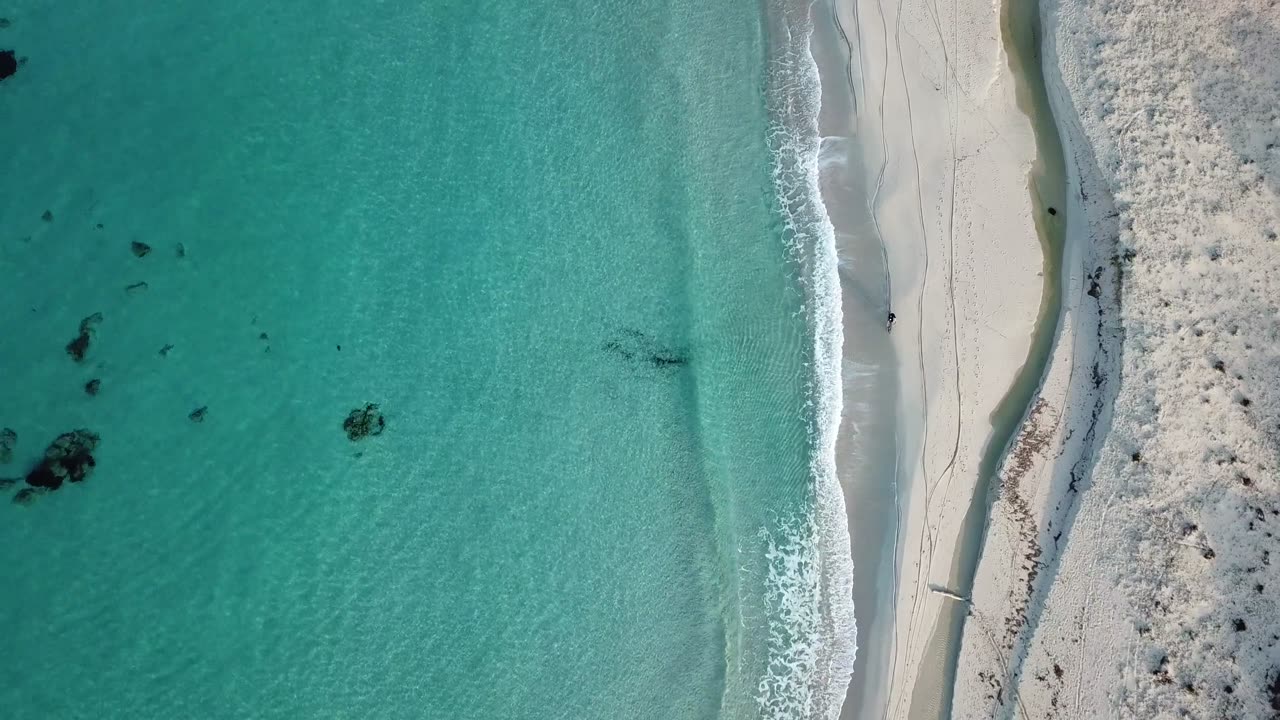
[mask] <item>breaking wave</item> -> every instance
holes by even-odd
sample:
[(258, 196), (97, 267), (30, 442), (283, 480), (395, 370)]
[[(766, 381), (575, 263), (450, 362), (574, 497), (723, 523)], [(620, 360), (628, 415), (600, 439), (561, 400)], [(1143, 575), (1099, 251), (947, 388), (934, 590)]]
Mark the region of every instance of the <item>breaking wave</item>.
[(811, 5), (805, 0), (771, 0), (768, 13), (770, 52), (767, 85), (770, 122), (768, 141), (773, 157), (773, 181), (782, 215), (789, 255), (797, 267), (804, 294), (804, 312), (813, 340), (808, 388), (811, 448), (810, 471), (815, 483), (811, 515), (781, 518), (773, 529), (760, 530), (766, 547), (767, 669), (757, 688), (756, 701), (761, 716), (771, 720), (838, 719), (852, 673), (856, 647), (856, 628), (852, 598), (853, 567), (849, 549), (850, 537), (843, 493), (836, 475), (835, 446), (843, 403), (840, 366), (843, 338), (835, 234), (820, 196), (818, 115), (821, 99), (818, 68), (808, 46), (812, 32)]

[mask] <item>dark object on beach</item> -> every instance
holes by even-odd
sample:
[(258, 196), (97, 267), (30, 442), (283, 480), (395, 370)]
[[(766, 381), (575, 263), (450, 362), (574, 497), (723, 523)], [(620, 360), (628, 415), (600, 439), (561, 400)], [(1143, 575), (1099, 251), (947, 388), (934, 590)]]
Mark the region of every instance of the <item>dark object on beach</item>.
[(130, 295), (135, 295), (147, 290), (149, 286), (145, 281), (142, 281), (126, 286), (126, 293)]
[(354, 442), (370, 436), (380, 435), (385, 430), (385, 419), (380, 412), (378, 404), (368, 403), (362, 408), (358, 408), (351, 411), (343, 423), (343, 427), (349, 439)]
[(17, 71), (19, 65), (15, 57), (14, 51), (10, 50), (0, 51), (0, 80), (10, 77)]
[(47, 488), (27, 487), (19, 490), (13, 497), (12, 502), (17, 505), (28, 506), (39, 496), (47, 492)]
[(158, 354), (162, 357), (167, 357), (168, 353), (175, 347), (171, 344), (166, 344), (159, 350)]
[(84, 389), (85, 393), (90, 396), (96, 396), (99, 392), (101, 383), (100, 379), (95, 378), (90, 380), (85, 384)]
[(92, 453), (99, 441), (99, 436), (91, 431), (81, 429), (60, 435), (46, 450), (44, 458), (26, 477), (27, 485), (57, 490), (64, 482), (80, 482), (87, 478), (96, 464)]
[(137, 241), (131, 241), (131, 251), (135, 256), (140, 258), (145, 256), (151, 252), (151, 247), (144, 243)]
[(0, 429), (0, 464), (4, 464), (9, 463), (12, 459), (13, 451), (17, 443), (17, 435), (15, 431), (9, 428)]
[(188, 417), (193, 422), (199, 423), (203, 422), (207, 414), (208, 406), (201, 406), (190, 413)]
[(79, 327), (79, 335), (66, 345), (66, 352), (77, 362), (83, 361), (89, 347), (96, 325), (102, 321), (103, 317), (101, 313), (95, 313), (81, 320)]
[(1057, 212), (1056, 208), (1052, 207), (1048, 207), (1048, 213), (1052, 216), (1056, 216)]
[(896, 314), (890, 311), (887, 316), (886, 325), (886, 331), (891, 332), (893, 326), (896, 320)]
[(647, 364), (658, 369), (672, 369), (682, 367), (689, 363), (689, 356), (682, 350), (664, 346), (645, 333), (632, 329), (623, 329), (621, 338), (603, 343), (603, 349), (617, 355), (630, 362)]
[(47, 210), (42, 214), (41, 219), (46, 222), (51, 222), (54, 220), (54, 216), (50, 210)]
[(185, 247), (183, 243), (177, 243), (175, 250), (176, 257), (180, 259), (185, 258), (186, 254)]

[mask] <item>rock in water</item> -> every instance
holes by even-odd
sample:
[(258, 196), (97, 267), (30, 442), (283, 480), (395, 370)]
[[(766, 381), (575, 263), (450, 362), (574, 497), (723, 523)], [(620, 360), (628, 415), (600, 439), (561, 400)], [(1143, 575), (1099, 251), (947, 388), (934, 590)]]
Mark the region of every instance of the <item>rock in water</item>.
[(85, 393), (91, 396), (96, 396), (99, 392), (101, 383), (100, 379), (95, 378), (87, 382), (84, 387)]
[(151, 247), (144, 243), (137, 241), (131, 241), (131, 251), (135, 256), (140, 258), (145, 256), (151, 252)]
[(364, 407), (352, 410), (344, 422), (343, 427), (349, 439), (354, 442), (370, 436), (376, 436), (381, 434), (385, 428), (385, 419), (379, 411), (377, 404), (368, 403)]
[(0, 51), (0, 81), (15, 74), (18, 68), (18, 63), (14, 51), (10, 50)]
[(202, 406), (192, 411), (189, 415), (189, 419), (193, 422), (199, 423), (203, 422), (207, 414), (208, 406)]
[(0, 432), (0, 464), (9, 463), (12, 459), (13, 451), (17, 443), (17, 435), (15, 431), (9, 428), (3, 428)]
[(65, 482), (80, 482), (86, 479), (96, 465), (92, 452), (99, 442), (99, 436), (91, 431), (80, 429), (59, 436), (45, 451), (45, 456), (41, 463), (26, 476), (27, 485), (39, 488), (57, 489)]

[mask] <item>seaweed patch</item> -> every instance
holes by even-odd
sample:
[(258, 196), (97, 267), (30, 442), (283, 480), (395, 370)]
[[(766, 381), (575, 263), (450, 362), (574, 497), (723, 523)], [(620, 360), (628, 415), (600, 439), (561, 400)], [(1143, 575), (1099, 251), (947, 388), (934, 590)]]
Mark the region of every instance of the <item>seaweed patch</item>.
[(97, 325), (103, 321), (102, 313), (95, 313), (82, 319), (79, 325), (79, 334), (66, 344), (66, 352), (77, 362), (82, 362), (88, 350)]
[[(99, 442), (99, 435), (88, 430), (81, 429), (59, 435), (48, 447), (41, 462), (26, 476), (26, 483), (33, 488), (43, 488), (56, 491), (65, 482), (79, 483), (86, 479), (96, 465), (96, 461), (92, 454)], [(21, 502), (16, 496), (14, 502)]]
[(362, 408), (356, 408), (351, 411), (343, 423), (343, 428), (349, 438), (353, 443), (367, 437), (381, 435), (386, 425), (384, 416), (379, 412), (379, 405), (372, 403), (368, 403)]
[(656, 369), (675, 369), (689, 365), (690, 359), (687, 350), (661, 343), (651, 336), (635, 329), (624, 328), (618, 338), (607, 341), (602, 345), (602, 349), (621, 358), (630, 363), (652, 367)]

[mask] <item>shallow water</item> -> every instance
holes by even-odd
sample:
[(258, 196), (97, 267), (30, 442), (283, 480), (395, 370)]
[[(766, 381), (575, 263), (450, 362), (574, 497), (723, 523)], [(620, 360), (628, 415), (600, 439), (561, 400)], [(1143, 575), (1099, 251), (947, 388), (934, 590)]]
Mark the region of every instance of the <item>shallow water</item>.
[[(811, 617), (827, 582), (815, 522), (814, 303), (779, 197), (767, 107), (768, 33), (759, 7), (717, 0), (688, 3), (315, 3), (290, 7), (178, 1), (147, 9), (113, 0), (87, 5), (17, 3), (0, 43), (31, 59), (0, 87), (0, 131), (10, 139), (0, 195), (0, 335), (4, 336), (0, 423), (19, 432), (17, 457), (0, 475), (23, 475), (57, 433), (84, 426), (103, 436), (93, 477), (20, 506), (3, 503), (0, 615), (15, 676), (0, 687), (6, 717), (436, 717), (637, 718), (792, 717), (815, 703), (812, 659), (788, 649), (826, 643)], [(388, 430), (353, 445), (341, 420), (364, 402), (379, 402)], [(83, 317), (103, 313), (83, 364), (63, 351)], [(152, 246), (144, 258), (129, 252), (133, 240)]]

